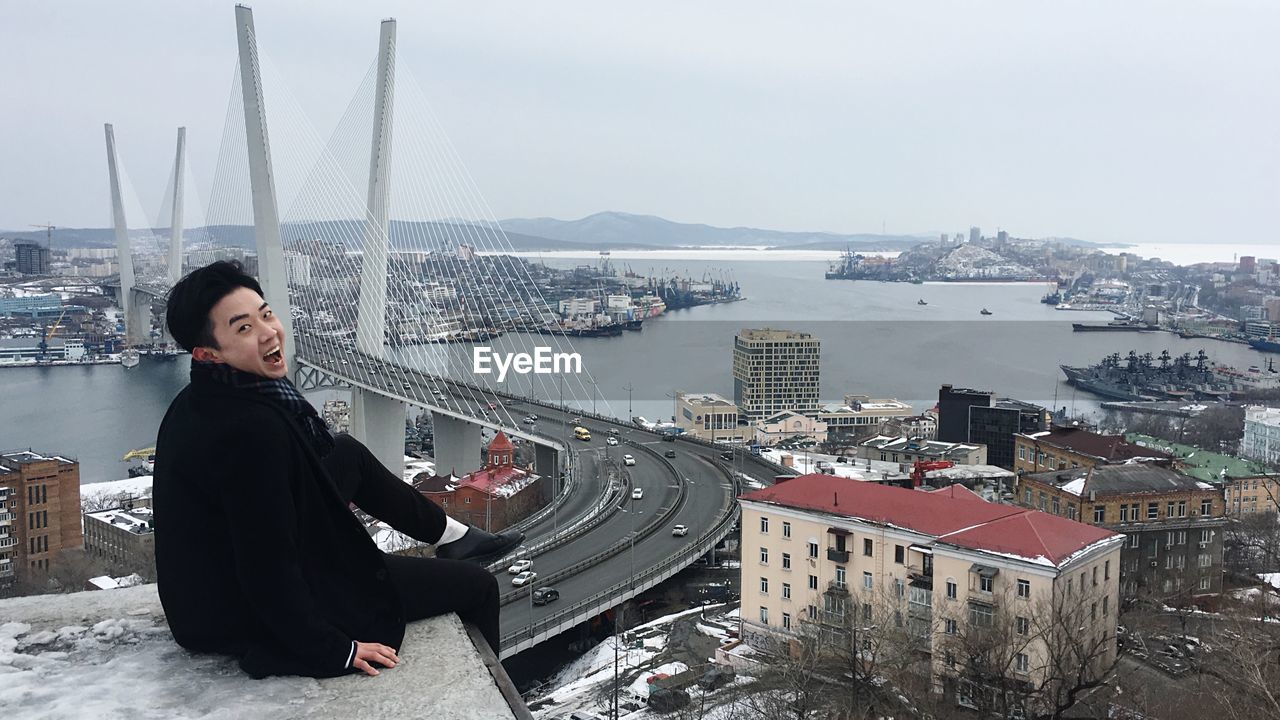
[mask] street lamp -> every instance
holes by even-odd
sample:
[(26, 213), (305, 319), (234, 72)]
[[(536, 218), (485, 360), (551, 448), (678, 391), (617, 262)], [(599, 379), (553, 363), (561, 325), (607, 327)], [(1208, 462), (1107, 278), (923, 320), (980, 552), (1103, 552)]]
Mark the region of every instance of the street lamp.
[(627, 386), (620, 388), (628, 392), (628, 415), (627, 420), (630, 421), (632, 414), (632, 392), (634, 388), (632, 386), (629, 381)]
[(597, 413), (597, 382), (594, 378), (590, 381), (593, 387), (592, 406), (592, 411), (593, 415)]

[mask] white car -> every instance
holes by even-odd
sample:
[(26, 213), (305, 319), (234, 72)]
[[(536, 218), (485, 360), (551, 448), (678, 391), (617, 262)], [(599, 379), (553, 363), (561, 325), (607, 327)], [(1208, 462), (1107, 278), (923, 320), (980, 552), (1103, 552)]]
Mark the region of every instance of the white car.
[(643, 489), (638, 487), (633, 488), (631, 496), (633, 500), (639, 500), (643, 498)]
[(672, 536), (677, 537), (682, 537), (687, 536), (688, 532), (688, 527), (682, 524), (678, 524), (673, 527), (672, 532)]
[(606, 444), (610, 446), (617, 446), (619, 443), (617, 438), (612, 436), (608, 436), (606, 440)]
[(635, 459), (632, 455), (628, 454), (623, 454), (623, 462), (624, 466), (634, 466), (636, 463)]
[(526, 585), (534, 581), (537, 576), (537, 572), (528, 571), (524, 571), (515, 576), (512, 580), (512, 585), (517, 587)]
[(508, 573), (515, 575), (519, 574), (528, 570), (532, 567), (533, 564), (531, 560), (527, 559), (521, 559), (513, 563), (508, 569)]

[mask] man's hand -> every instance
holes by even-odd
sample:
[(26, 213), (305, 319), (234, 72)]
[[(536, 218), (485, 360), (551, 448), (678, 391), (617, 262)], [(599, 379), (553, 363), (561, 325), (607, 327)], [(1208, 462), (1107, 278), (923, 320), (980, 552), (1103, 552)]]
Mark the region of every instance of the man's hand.
[(371, 676), (376, 676), (381, 673), (371, 663), (377, 663), (388, 668), (395, 667), (399, 661), (395, 649), (376, 643), (365, 643), (357, 641), (355, 655), (352, 661), (352, 667), (360, 670)]

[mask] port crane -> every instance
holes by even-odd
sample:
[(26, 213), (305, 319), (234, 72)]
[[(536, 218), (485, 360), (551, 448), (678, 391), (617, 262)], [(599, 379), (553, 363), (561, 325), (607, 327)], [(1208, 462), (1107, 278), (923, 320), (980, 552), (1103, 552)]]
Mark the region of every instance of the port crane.
[(67, 312), (65, 305), (53, 326), (45, 326), (42, 332), (42, 337), (38, 347), (38, 362), (46, 362), (48, 358), (48, 342), (53, 339), (63, 320)]

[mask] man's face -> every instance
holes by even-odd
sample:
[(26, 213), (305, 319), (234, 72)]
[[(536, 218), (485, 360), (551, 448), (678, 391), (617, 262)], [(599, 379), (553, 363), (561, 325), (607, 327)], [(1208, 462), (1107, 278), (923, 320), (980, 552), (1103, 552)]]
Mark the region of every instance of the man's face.
[(222, 298), (210, 311), (214, 338), (219, 345), (219, 349), (199, 347), (193, 351), (194, 359), (224, 363), (244, 372), (268, 378), (286, 377), (288, 370), (284, 357), (285, 337), (283, 327), (262, 297), (249, 288), (240, 287)]

